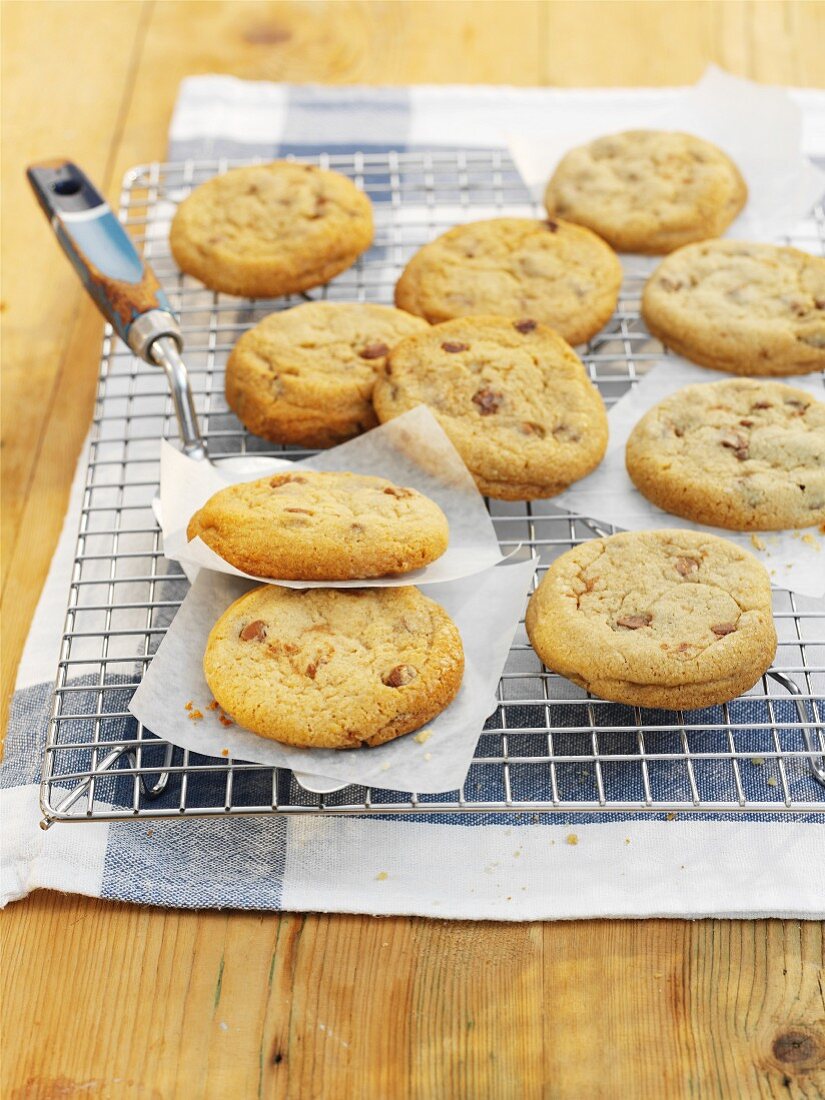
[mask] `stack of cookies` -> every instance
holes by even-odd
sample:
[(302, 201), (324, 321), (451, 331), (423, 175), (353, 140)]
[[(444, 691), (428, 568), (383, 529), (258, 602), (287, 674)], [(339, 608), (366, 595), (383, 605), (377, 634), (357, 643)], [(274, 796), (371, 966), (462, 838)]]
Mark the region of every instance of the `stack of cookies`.
[[(331, 447), (422, 404), (431, 409), (485, 496), (522, 501), (551, 497), (594, 470), (606, 452), (608, 425), (603, 401), (573, 347), (589, 342), (614, 315), (623, 278), (617, 251), (667, 255), (646, 285), (642, 312), (653, 335), (697, 363), (747, 377), (687, 388), (643, 417), (627, 445), (627, 469), (635, 485), (662, 509), (698, 522), (742, 531), (819, 523), (825, 519), (825, 406), (795, 388), (760, 378), (825, 368), (825, 262), (792, 249), (718, 239), (746, 203), (747, 187), (735, 164), (715, 145), (687, 133), (634, 131), (600, 138), (565, 155), (546, 187), (544, 219), (501, 217), (454, 227), (416, 252), (397, 281), (394, 304), (312, 302), (273, 313), (240, 337), (227, 362), (225, 395), (248, 430), (269, 440), (315, 448)], [(717, 537), (665, 530), (590, 541), (555, 561), (531, 603), (527, 620), (530, 639), (546, 665), (605, 698), (644, 706), (695, 707), (724, 701), (751, 687), (770, 664), (775, 648), (767, 574), (749, 554)], [(413, 588), (301, 592), (269, 586), (245, 596), (222, 616), (210, 638), (204, 665), (216, 699), (249, 729), (296, 745), (377, 744), (416, 727), (450, 702), (462, 678), (461, 642), (445, 613)], [(447, 521), (435, 504), (412, 490), (370, 477), (300, 472), (222, 490), (193, 517), (188, 528), (228, 561), (257, 576), (330, 581), (405, 573), (434, 560), (448, 544)], [(305, 165), (279, 162), (229, 172), (196, 189), (177, 211), (170, 238), (179, 266), (217, 291), (251, 297), (291, 295), (325, 283), (371, 246), (373, 226), (369, 200), (345, 177)], [(329, 701), (346, 682), (364, 705), (355, 723)]]
[[(204, 675), (218, 705), (249, 731), (298, 747), (346, 748), (379, 744), (421, 727), (452, 702), (461, 684), (464, 662), (460, 633), (444, 609), (412, 587), (334, 588), (294, 589), (270, 582), (242, 596), (221, 615), (210, 634), (204, 657)], [(419, 492), (378, 477), (300, 469), (226, 487), (213, 495), (190, 519), (186, 535), (199, 538), (230, 565), (264, 579), (334, 582), (398, 577), (429, 564), (446, 551), (449, 535), (447, 518), (437, 504)]]

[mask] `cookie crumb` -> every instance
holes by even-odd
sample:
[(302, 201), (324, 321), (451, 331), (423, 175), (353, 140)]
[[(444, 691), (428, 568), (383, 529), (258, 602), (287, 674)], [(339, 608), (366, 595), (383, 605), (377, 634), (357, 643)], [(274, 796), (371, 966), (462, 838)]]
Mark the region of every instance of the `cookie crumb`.
[(426, 743), (432, 735), (432, 730), (426, 728), (419, 731), (418, 733), (414, 735), (413, 740), (420, 744)]
[(190, 700), (185, 703), (185, 710), (190, 711), (191, 711), (194, 705), (192, 700)]
[(195, 709), (190, 711), (189, 715), (189, 719), (193, 721), (198, 721), (203, 719), (204, 715), (200, 710)]
[(207, 706), (207, 710), (212, 711), (219, 709), (219, 704), (214, 698)]
[(751, 534), (750, 541), (754, 548), (758, 550), (762, 551), (766, 549), (766, 545), (762, 539), (756, 534)]
[(221, 755), (224, 757), (228, 757), (229, 755), (229, 749), (224, 747), (221, 751)]
[(432, 759), (432, 752), (428, 752), (424, 754), (424, 761), (428, 761)]
[(755, 756), (750, 759), (751, 764), (755, 766), (763, 766), (765, 763), (765, 758), (760, 756)]
[(379, 871), (375, 877), (377, 881), (382, 881), (387, 880), (389, 876), (387, 871)]
[(769, 776), (766, 781), (767, 785), (772, 787), (776, 787), (778, 785), (778, 781), (775, 776)]
[(628, 837), (626, 837), (624, 841), (625, 845), (630, 845), (631, 841), (632, 840)]
[(812, 533), (807, 533), (802, 536), (801, 541), (814, 547), (816, 551), (821, 551), (821, 544)]
[(579, 843), (579, 837), (575, 834), (572, 833), (567, 835), (565, 839), (567, 844), (574, 846)]
[(225, 715), (221, 714), (219, 717), (220, 724), (225, 727), (228, 727), (234, 725), (234, 722)]
[(671, 821), (676, 820), (678, 816), (676, 812), (668, 812), (666, 815), (666, 820)]

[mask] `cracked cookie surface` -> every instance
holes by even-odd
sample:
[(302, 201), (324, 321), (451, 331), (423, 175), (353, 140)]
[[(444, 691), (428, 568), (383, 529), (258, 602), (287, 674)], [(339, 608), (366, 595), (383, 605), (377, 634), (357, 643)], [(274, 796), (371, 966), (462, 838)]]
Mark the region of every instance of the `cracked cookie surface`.
[(748, 690), (770, 666), (776, 647), (769, 578), (764, 568), (750, 553), (719, 537), (681, 530), (628, 532), (586, 542), (561, 555), (551, 565), (528, 606), (526, 625), (531, 644), (545, 665), (602, 698), (628, 704), (673, 709), (690, 709), (725, 702)]
[(244, 334), (233, 349), (227, 362), (225, 388), (228, 404), (252, 433), (273, 441), (312, 447), (329, 448), (377, 425), (371, 398), (377, 373), (383, 370), (389, 351), (401, 338), (429, 327), (422, 319), (389, 306), (359, 303), (312, 302), (272, 314)]
[(344, 749), (378, 745), (421, 727), (449, 705), (459, 690), (464, 670), (463, 646), (456, 626), (444, 609), (412, 587), (394, 588), (293, 590), (265, 585), (242, 596), (226, 610), (211, 630), (204, 655), (204, 674), (217, 703), (243, 727), (263, 737), (301, 747)]
[(740, 212), (747, 198), (747, 187), (737, 167), (723, 151), (711, 143), (690, 134), (669, 131), (641, 130), (608, 135), (566, 153), (556, 168), (545, 192), (545, 206), (552, 217), (560, 216), (590, 228), (620, 252), (667, 253), (682, 245), (721, 234)]
[(515, 319), (530, 317), (555, 329), (570, 344), (583, 344), (605, 325), (615, 310), (622, 278), (621, 264), (613, 251), (593, 233), (579, 226), (556, 220), (541, 221), (519, 218), (499, 218), (456, 226), (419, 250), (410, 260), (396, 285), (395, 304), (434, 323), (469, 315), (495, 314)]
[(446, 516), (435, 502), (414, 489), (402, 488), (383, 478), (348, 473), (311, 471), (299, 468), (292, 472), (281, 472), (253, 481), (229, 486), (213, 495), (189, 521), (186, 534), (190, 540), (197, 536), (230, 564), (252, 575), (287, 580), (327, 580), (362, 579), (401, 574), (423, 567), (442, 555), (447, 547), (449, 534)]
[(385, 373), (376, 384), (373, 400), (379, 418), (383, 423), (423, 403), (432, 411), (472, 474), (481, 492), (500, 499), (523, 500), (553, 496), (592, 470), (602, 459), (607, 443), (607, 420), (602, 400), (574, 351), (552, 330), (529, 318), (513, 321), (502, 317), (480, 316), (447, 322), (401, 341), (390, 354)]
[(646, 413), (633, 429), (626, 446), (626, 466), (633, 483), (647, 499), (666, 511), (702, 523), (735, 530), (775, 530), (810, 526), (825, 522), (825, 404), (804, 391), (780, 383), (751, 379), (732, 379), (713, 383), (692, 385), (679, 390)]
[(788, 247), (728, 240), (703, 242), (680, 249), (663, 261), (649, 279), (643, 293), (642, 312), (649, 330), (671, 348), (702, 366), (748, 375), (789, 375), (825, 369), (825, 259)]
[(373, 220), (370, 200), (345, 176), (309, 165), (278, 161), (266, 164), (233, 169), (198, 186), (178, 207), (170, 229), (170, 245), (178, 266), (216, 291), (248, 297), (278, 297), (321, 285), (352, 265), (373, 240)]

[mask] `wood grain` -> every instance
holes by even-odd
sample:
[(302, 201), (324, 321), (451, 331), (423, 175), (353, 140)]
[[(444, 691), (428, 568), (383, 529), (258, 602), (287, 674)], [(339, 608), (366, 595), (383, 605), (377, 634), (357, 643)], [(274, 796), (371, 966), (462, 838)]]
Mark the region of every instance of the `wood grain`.
[[(598, 1098), (765, 1097), (799, 1100), (825, 1096), (825, 1010), (822, 926), (791, 921), (621, 922), (503, 925), (315, 915), (169, 912), (41, 893), (12, 906), (2, 920), (4, 1042), (1, 1094), (17, 1100), (278, 1097), (448, 1098)], [(3, 490), (3, 716), (19, 654), (61, 523), (72, 472), (92, 408), (101, 324), (63, 260), (21, 178), (26, 162), (56, 153), (74, 157), (115, 200), (119, 178), (129, 165), (162, 156), (178, 81), (189, 73), (223, 71), (255, 79), (406, 83), (420, 81), (574, 85), (679, 83), (696, 79), (709, 60), (756, 79), (825, 86), (825, 3), (498, 2), (276, 3), (59, 3), (3, 4)]]

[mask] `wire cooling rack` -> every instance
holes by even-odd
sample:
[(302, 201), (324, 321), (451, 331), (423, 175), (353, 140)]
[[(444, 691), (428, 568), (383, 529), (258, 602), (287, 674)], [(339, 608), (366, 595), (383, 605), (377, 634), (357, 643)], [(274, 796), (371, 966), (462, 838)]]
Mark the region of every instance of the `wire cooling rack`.
[[(353, 786), (329, 795), (309, 794), (287, 770), (198, 755), (169, 746), (134, 721), (127, 704), (188, 587), (177, 565), (166, 561), (151, 504), (159, 482), (159, 437), (178, 437), (163, 373), (133, 356), (109, 331), (105, 336), (78, 540), (46, 749), (41, 797), (44, 822), (262, 813), (384, 814), (669, 812), (811, 814), (825, 813), (825, 604), (778, 590), (773, 594), (779, 646), (773, 670), (746, 696), (721, 707), (687, 713), (645, 710), (599, 701), (542, 667), (520, 626), (498, 689), (498, 704), (482, 735), (464, 787), (448, 794), (422, 796)], [(352, 177), (372, 197), (376, 218), (376, 243), (357, 265), (310, 297), (390, 303), (400, 269), (419, 246), (458, 222), (499, 215), (540, 215), (505, 152), (352, 154), (309, 159)], [(247, 327), (292, 301), (248, 301), (213, 293), (178, 271), (168, 249), (168, 223), (176, 205), (194, 185), (238, 163), (221, 160), (147, 165), (126, 174), (120, 214), (162, 282), (180, 319), (196, 404), (212, 458), (244, 453), (305, 455), (299, 448), (278, 448), (245, 433), (223, 399), (224, 363), (233, 344)], [(642, 277), (628, 275), (612, 322), (587, 346), (582, 359), (609, 407), (665, 352), (639, 320)], [(524, 543), (541, 555), (540, 577), (552, 558), (597, 533), (591, 524), (554, 506), (492, 502), (491, 511), (503, 547)], [(820, 208), (796, 230), (791, 242), (811, 252), (825, 253), (825, 218)]]

